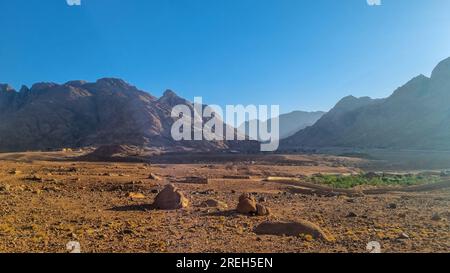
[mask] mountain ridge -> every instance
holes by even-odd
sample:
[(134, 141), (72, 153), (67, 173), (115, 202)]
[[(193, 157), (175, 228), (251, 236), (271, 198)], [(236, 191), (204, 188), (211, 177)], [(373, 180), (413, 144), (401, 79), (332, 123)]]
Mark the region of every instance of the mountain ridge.
[(450, 99), (450, 57), (439, 63), (433, 70), (431, 77), (420, 75), (412, 79), (394, 91), (391, 96), (383, 99), (357, 98), (350, 96), (343, 99), (329, 112), (320, 119), (312, 126), (301, 131), (282, 142), (281, 149), (299, 149), (340, 147), (345, 148), (378, 148), (403, 149), (446, 150), (450, 149), (450, 107), (448, 103)]
[(122, 79), (112, 78), (102, 78), (95, 82), (71, 81), (62, 84), (41, 82), (33, 84), (31, 88), (25, 86), (18, 92), (8, 85), (0, 84), (0, 151), (47, 150), (107, 145), (129, 145), (153, 147), (165, 150), (184, 150), (205, 151), (233, 149), (246, 151), (256, 149), (256, 142), (218, 141), (214, 142), (204, 141), (174, 141), (171, 137), (171, 127), (175, 120), (171, 116), (171, 111), (174, 104), (185, 104), (192, 109), (192, 104), (171, 91), (166, 91), (162, 97), (158, 98), (129, 84)]

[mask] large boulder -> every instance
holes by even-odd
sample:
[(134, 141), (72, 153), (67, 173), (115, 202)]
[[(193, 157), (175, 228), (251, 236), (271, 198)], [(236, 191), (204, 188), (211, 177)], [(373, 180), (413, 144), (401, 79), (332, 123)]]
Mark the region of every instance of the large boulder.
[(189, 203), (189, 200), (185, 197), (183, 193), (178, 190), (174, 185), (170, 184), (169, 184), (157, 195), (153, 204), (153, 207), (157, 209), (168, 210), (173, 210), (180, 209), (188, 207)]
[(236, 209), (239, 213), (244, 214), (256, 214), (257, 210), (257, 205), (256, 201), (254, 197), (247, 193), (243, 194), (239, 197), (239, 202)]

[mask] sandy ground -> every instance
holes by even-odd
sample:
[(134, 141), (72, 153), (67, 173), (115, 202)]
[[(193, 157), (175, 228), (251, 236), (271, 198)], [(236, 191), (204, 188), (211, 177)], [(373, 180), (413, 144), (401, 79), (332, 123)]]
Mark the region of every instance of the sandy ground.
[[(261, 160), (204, 164), (95, 163), (57, 160), (68, 156), (60, 153), (29, 154), (9, 154), (0, 156), (0, 252), (66, 252), (66, 244), (70, 241), (79, 241), (82, 252), (265, 252), (273, 253), (286, 252), (367, 252), (366, 247), (370, 241), (380, 242), (383, 252), (450, 252), (450, 188), (427, 192), (391, 193), (356, 197), (342, 196), (322, 197), (313, 195), (292, 193), (287, 184), (263, 181), (266, 176), (300, 176), (321, 173), (356, 173), (360, 171), (352, 159), (320, 156), (288, 156), (289, 164)], [(256, 235), (253, 228), (265, 221), (295, 221), (300, 219), (309, 220), (332, 234), (336, 240), (332, 243), (301, 237)], [(158, 192), (168, 183), (173, 183), (189, 198), (191, 205), (185, 209), (170, 211), (153, 210), (150, 206)], [(271, 208), (273, 215), (262, 217), (241, 215), (234, 211), (240, 195), (245, 192), (251, 193), (263, 204)], [(203, 208), (199, 205), (208, 198), (225, 202), (229, 209)], [(209, 177), (209, 183), (205, 185), (182, 183), (182, 179), (191, 176)], [(132, 200), (129, 193), (142, 193), (145, 198)], [(150, 172), (163, 180), (149, 179)], [(431, 220), (436, 213), (440, 215), (440, 219)], [(236, 176), (225, 180), (226, 176)], [(351, 212), (356, 217), (348, 217)]]

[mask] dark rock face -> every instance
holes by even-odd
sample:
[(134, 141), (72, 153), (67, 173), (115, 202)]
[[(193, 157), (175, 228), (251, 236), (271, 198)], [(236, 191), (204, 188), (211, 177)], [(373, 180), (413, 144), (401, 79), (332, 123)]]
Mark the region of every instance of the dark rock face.
[(282, 149), (322, 148), (339, 147), (362, 148), (426, 149), (431, 150), (450, 150), (450, 89), (450, 58), (441, 62), (434, 70), (430, 78), (421, 75), (413, 79), (403, 86), (399, 88), (388, 98), (375, 100), (368, 98), (347, 97), (340, 101), (330, 112), (326, 114), (314, 125), (299, 132), (281, 143)]
[(73, 148), (90, 146), (119, 145), (149, 146), (162, 148), (185, 147), (200, 151), (207, 151), (217, 149), (223, 149), (245, 147), (254, 149), (258, 146), (254, 143), (236, 143), (196, 141), (175, 142), (171, 137), (171, 127), (174, 121), (170, 115), (173, 106), (180, 103), (191, 103), (179, 97), (172, 91), (167, 91), (162, 98), (158, 99), (147, 93), (138, 89), (119, 79), (105, 78), (93, 83), (89, 83), (82, 81), (71, 81), (61, 85), (53, 83), (36, 83), (29, 89), (23, 86), (19, 93), (7, 85), (0, 85), (0, 151), (52, 150), (67, 147)]

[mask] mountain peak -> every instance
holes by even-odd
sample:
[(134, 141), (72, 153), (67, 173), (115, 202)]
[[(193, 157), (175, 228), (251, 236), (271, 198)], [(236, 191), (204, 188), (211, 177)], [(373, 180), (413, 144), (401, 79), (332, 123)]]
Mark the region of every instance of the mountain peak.
[(366, 96), (367, 97), (362, 97), (358, 98), (354, 96), (350, 95), (345, 97), (339, 101), (331, 111), (336, 112), (350, 111), (370, 104), (376, 101), (376, 100)]
[(30, 91), (30, 90), (26, 85), (22, 85), (21, 90), (20, 88), (19, 93), (25, 93)]
[(449, 78), (450, 76), (450, 57), (440, 62), (434, 69), (431, 76), (432, 79), (444, 78)]
[(169, 89), (168, 89), (164, 92), (163, 97), (178, 97), (178, 95), (173, 91)]
[(86, 84), (88, 82), (81, 80), (72, 80), (74, 81), (70, 81), (64, 84), (66, 85), (74, 87), (80, 87)]
[(13, 89), (10, 85), (6, 84), (0, 84), (0, 92), (12, 92), (14, 91), (15, 93), (14, 87)]
[(32, 85), (31, 90), (32, 91), (38, 91), (48, 89), (53, 87), (58, 86), (58, 84), (49, 82), (39, 82), (41, 83), (36, 83)]
[(128, 83), (121, 79), (117, 78), (101, 78), (96, 81), (96, 85), (97, 84), (105, 86), (117, 86), (115, 87), (124, 86), (130, 86)]
[(164, 92), (163, 96), (159, 98), (158, 102), (164, 104), (168, 105), (173, 107), (174, 106), (182, 104), (186, 105), (190, 105), (190, 102), (179, 96), (173, 91), (169, 89)]

